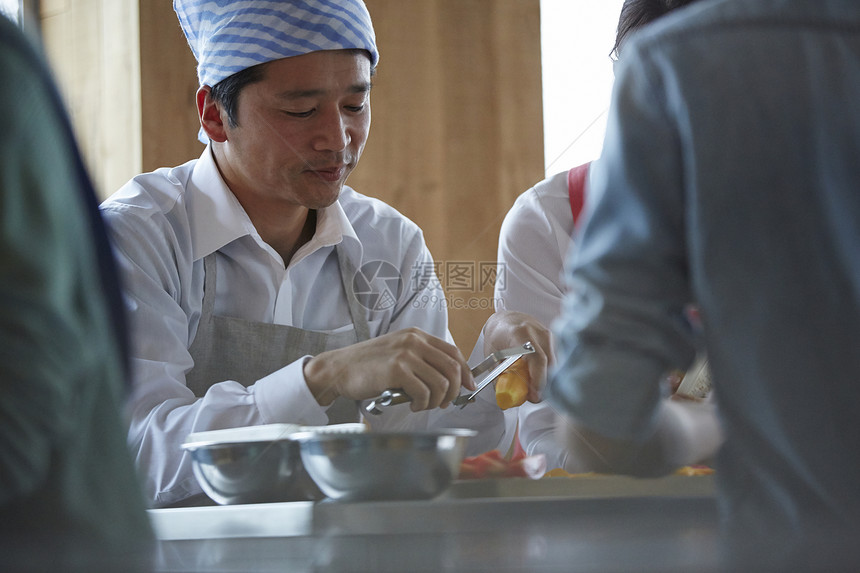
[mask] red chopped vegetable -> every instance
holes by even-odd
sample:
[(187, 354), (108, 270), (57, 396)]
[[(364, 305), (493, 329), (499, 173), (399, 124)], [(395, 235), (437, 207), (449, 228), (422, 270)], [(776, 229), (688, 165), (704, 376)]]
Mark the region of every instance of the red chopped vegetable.
[(527, 456), (523, 453), (519, 453), (509, 460), (505, 459), (498, 450), (492, 450), (479, 455), (466, 458), (461, 462), (459, 479), (478, 479), (508, 477), (525, 477), (535, 479), (541, 478), (546, 470), (546, 464), (544, 455)]

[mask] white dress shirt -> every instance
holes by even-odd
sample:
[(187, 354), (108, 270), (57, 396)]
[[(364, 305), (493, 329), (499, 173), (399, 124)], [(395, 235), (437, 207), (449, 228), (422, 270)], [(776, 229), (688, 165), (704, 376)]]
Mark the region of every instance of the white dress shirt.
[[(522, 312), (532, 316), (548, 327), (559, 316), (564, 292), (563, 269), (565, 258), (573, 243), (571, 236), (574, 230), (574, 222), (568, 190), (568, 170), (550, 176), (519, 196), (505, 218), (501, 228), (498, 249), (498, 261), (504, 270), (504, 281), (497, 281), (495, 294), (496, 308)], [(555, 416), (553, 408), (546, 402), (535, 403), (525, 402), (522, 406), (505, 411), (507, 435), (512, 435), (518, 421), (520, 443), (527, 455), (545, 454), (548, 469), (567, 467), (569, 471), (576, 469), (568, 459), (567, 452), (553, 440)]]
[[(451, 342), (443, 293), (419, 227), (386, 204), (345, 187), (336, 203), (317, 212), (317, 229), (312, 239), (300, 248), (286, 267), (278, 253), (262, 240), (245, 211), (223, 181), (208, 147), (199, 159), (135, 177), (101, 205), (122, 273), (132, 336), (133, 393), (131, 397), (129, 441), (143, 475), (144, 487), (154, 504), (166, 504), (201, 491), (179, 446), (190, 433), (213, 429), (282, 422), (324, 426), (329, 418), (311, 394), (303, 377), (304, 358), (287, 365), (247, 387), (228, 379), (215, 384), (200, 399), (185, 385), (185, 374), (194, 366), (189, 350), (202, 312), (204, 256), (219, 252), (215, 314), (332, 333), (354, 329), (341, 281), (335, 245), (342, 242), (355, 266), (382, 260), (400, 271), (401, 282), (395, 300), (366, 309), (371, 337), (413, 326)], [(398, 430), (457, 425), (482, 430), (481, 438), (470, 442), (471, 453), (496, 444), (503, 432), (501, 411), (486, 399), (465, 409), (463, 415), (445, 410), (412, 414), (406, 404), (389, 408), (383, 415), (369, 420), (374, 429)]]
[(572, 243), (571, 235), (574, 229), (574, 222), (570, 204), (568, 188), (568, 171), (563, 171), (547, 178), (520, 195), (504, 219), (500, 232), (498, 251), (498, 262), (504, 266), (504, 281), (497, 281), (495, 294), (498, 308), (523, 312), (534, 317), (547, 326), (558, 316), (564, 291), (562, 273), (565, 257)]

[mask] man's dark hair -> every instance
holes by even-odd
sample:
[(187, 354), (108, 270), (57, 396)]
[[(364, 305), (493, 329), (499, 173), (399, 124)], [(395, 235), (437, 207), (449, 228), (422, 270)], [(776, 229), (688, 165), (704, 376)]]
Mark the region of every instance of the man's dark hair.
[(613, 59), (617, 59), (620, 47), (626, 39), (629, 34), (671, 11), (691, 3), (696, 0), (625, 0), (620, 15), (615, 44), (610, 54)]
[[(211, 87), (210, 95), (226, 112), (230, 127), (236, 127), (238, 124), (236, 117), (238, 103), (238, 99), (242, 90), (247, 86), (262, 80), (265, 75), (265, 67), (269, 62), (265, 62), (242, 70), (231, 75)], [(371, 78), (375, 75), (375, 68), (371, 68)]]
[(226, 112), (230, 127), (235, 127), (238, 125), (236, 117), (239, 96), (244, 88), (249, 85), (260, 81), (264, 78), (265, 72), (263, 63), (242, 70), (227, 77), (211, 87), (210, 97), (219, 104)]

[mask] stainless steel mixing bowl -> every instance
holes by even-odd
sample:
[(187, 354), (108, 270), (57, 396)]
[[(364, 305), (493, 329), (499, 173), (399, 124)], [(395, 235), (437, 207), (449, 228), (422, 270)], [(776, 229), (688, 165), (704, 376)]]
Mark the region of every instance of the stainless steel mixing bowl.
[(212, 444), (191, 450), (193, 471), (204, 492), (218, 504), (239, 504), (322, 499), (320, 493), (302, 466), (298, 444), (288, 439), (271, 442), (228, 444)]
[[(287, 424), (270, 425), (205, 432), (190, 435), (182, 447), (191, 454), (193, 472), (204, 492), (217, 503), (222, 505), (323, 499), (323, 495), (304, 469), (300, 454), (299, 443), (288, 437), (294, 432), (311, 428)], [(342, 431), (356, 431), (361, 425), (343, 425)], [(332, 426), (318, 431), (338, 431), (338, 427)]]
[(291, 435), (299, 444), (303, 464), (308, 473), (327, 497), (341, 501), (430, 499), (444, 492), (458, 473), (468, 439), (477, 432), (464, 429), (449, 429), (440, 431), (399, 433), (373, 432), (340, 435), (302, 432)]

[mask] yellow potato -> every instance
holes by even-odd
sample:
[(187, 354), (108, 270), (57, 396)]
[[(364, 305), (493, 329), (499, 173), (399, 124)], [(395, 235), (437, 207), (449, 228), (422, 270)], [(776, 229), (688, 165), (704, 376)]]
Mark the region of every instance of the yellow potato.
[(528, 372), (527, 361), (523, 359), (519, 359), (496, 379), (495, 393), (497, 403), (502, 410), (522, 405), (527, 400), (529, 385), (529, 376)]

